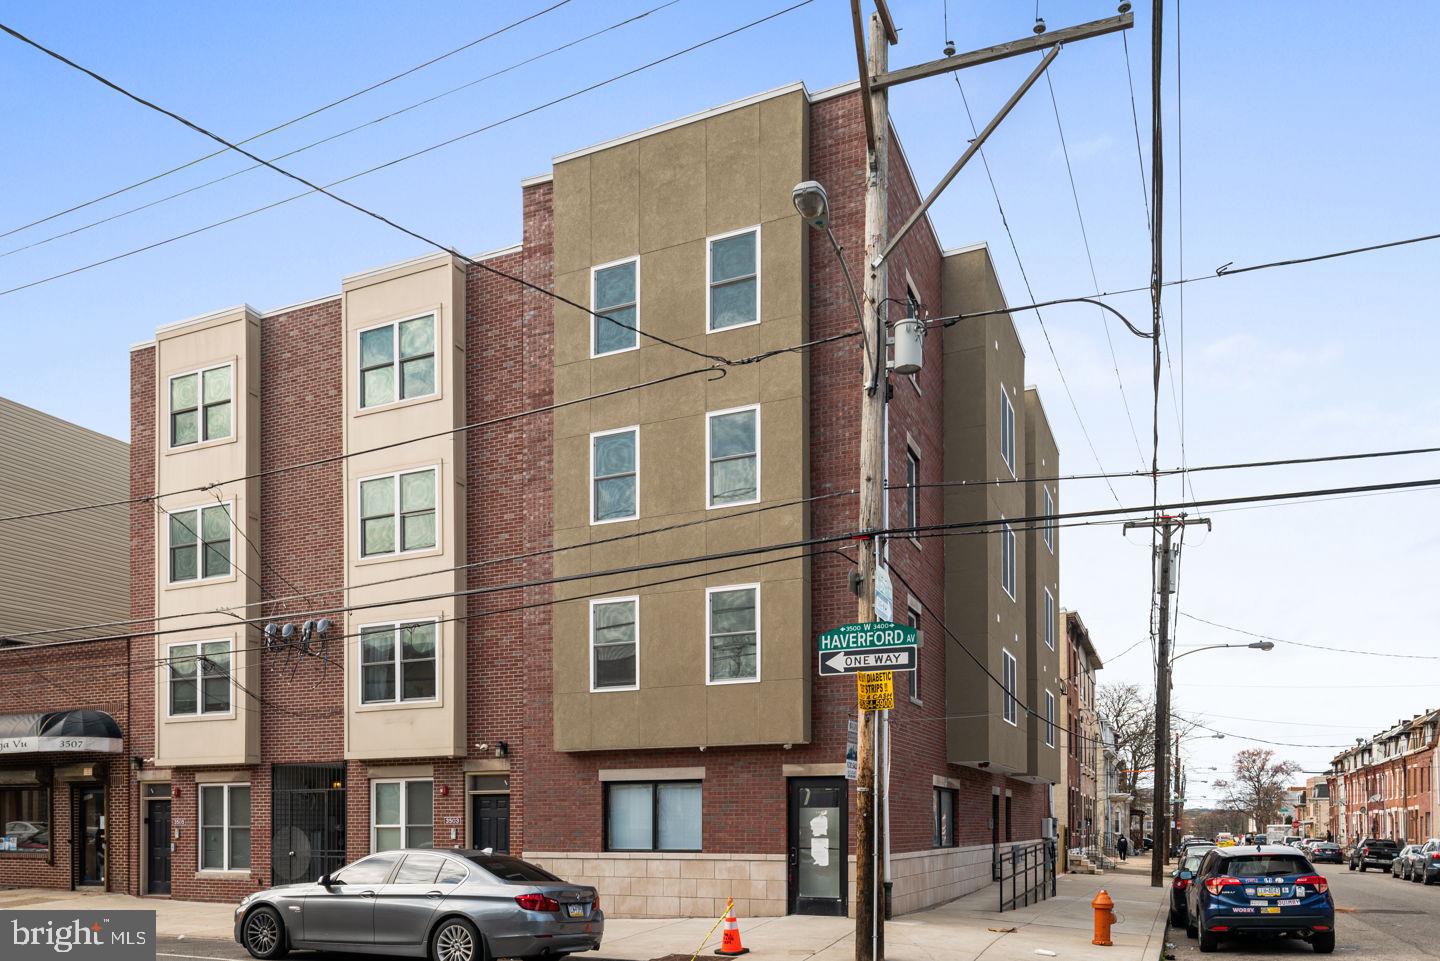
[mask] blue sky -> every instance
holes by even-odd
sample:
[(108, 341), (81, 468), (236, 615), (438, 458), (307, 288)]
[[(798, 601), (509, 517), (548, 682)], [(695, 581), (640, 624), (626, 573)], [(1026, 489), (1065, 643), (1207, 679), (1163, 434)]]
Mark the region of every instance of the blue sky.
[[(1165, 88), (1167, 274), (1188, 274), (1435, 231), (1440, 212), (1432, 175), (1440, 139), (1425, 4), (1189, 2), (1183, 6), (1183, 235), (1173, 0), (1168, 9)], [(1435, 441), (1436, 245), (1422, 246), (1187, 286), (1166, 296), (1174, 383), (1183, 384), (1189, 464), (1421, 445)], [(511, 4), (0, 4), (6, 23), (229, 137), (246, 136), (409, 67), (554, 1)], [(0, 394), (122, 438), (128, 430), (128, 347), (166, 323), (244, 301), (262, 310), (335, 292), (343, 275), (425, 252), (420, 244), (320, 197), (312, 197), (120, 262), (0, 298)], [(815, 91), (854, 77), (853, 49), (843, 0), (818, 0), (777, 20), (611, 86), (337, 189), (350, 198), (471, 253), (520, 239), (520, 178), (547, 170), (550, 156), (798, 79)], [(1234, 626), (1310, 643), (1427, 655), (1433, 653), (1436, 539), (1423, 523), (1436, 495), (1411, 493), (1213, 514), (1215, 531), (1186, 538), (1180, 608)], [(8, 149), (0, 154), (0, 232), (211, 151), (208, 141), (6, 38), (0, 71)], [(1209, 716), (1212, 727), (1313, 746), (1279, 750), (1316, 770), (1338, 745), (1435, 703), (1434, 662), (1332, 654), (1286, 645), (1271, 653), (1212, 651), (1184, 661), (1176, 685), (1179, 710)], [(680, 0), (641, 21), (284, 162), (306, 177), (330, 181), (548, 100), (784, 7), (784, 0)], [(1148, 240), (1122, 43), (1112, 36), (1066, 47), (1050, 71), (1101, 289), (1132, 288), (1148, 280)], [(1034, 291), (1039, 298), (1093, 293), (1048, 90), (1042, 81), (991, 139), (987, 154)], [(659, 5), (664, 0), (575, 0), (528, 24), (254, 144), (268, 157), (359, 124)], [(1143, 443), (1149, 432), (1149, 346), (1111, 324), (1115, 363), (1095, 310), (1076, 305), (1048, 310), (1044, 322), (1100, 461), (1110, 471), (1140, 467), (1130, 419)], [(1063, 532), (1062, 604), (1081, 610), (1109, 667), (1105, 680), (1149, 680), (1144, 638), (1149, 540), (1099, 526)], [(62, 240), (0, 258), (0, 290), (101, 259), (289, 196), (294, 185), (263, 169)], [(956, 84), (943, 78), (896, 90), (891, 110), (920, 183), (933, 184), (970, 137)], [(989, 241), (1012, 304), (1027, 295), (979, 163), (965, 170), (934, 209), (946, 245)], [(1195, 476), (1201, 498), (1435, 475), (1436, 458)], [(1034, 315), (1017, 315), (1032, 382), (1041, 388), (1068, 472), (1096, 469)], [(79, 213), (0, 239), (1, 253), (248, 165), (227, 155)], [(1029, 33), (1034, 4), (949, 1), (950, 36), (963, 51)], [(945, 38), (941, 0), (894, 0), (903, 40), (890, 57), (899, 66), (938, 57)], [(965, 71), (961, 79), (981, 125), (1032, 66), (1030, 58)], [(1141, 124), (1148, 118), (1149, 4), (1137, 4), (1138, 25), (1129, 38)], [(1040, 3), (1051, 28), (1114, 14), (1108, 2)], [(1161, 401), (1162, 463), (1178, 464), (1180, 448), (1168, 367)], [(1069, 482), (1062, 491), (1062, 510), (1114, 505), (1102, 482)], [(1182, 619), (1181, 647), (1244, 639)], [(1196, 742), (1200, 762), (1223, 768), (1239, 740)], [(1137, 324), (1149, 322), (1146, 296), (1113, 299)], [(1144, 503), (1147, 484), (1115, 481), (1122, 502)], [(1115, 380), (1117, 362), (1132, 415), (1128, 418)]]

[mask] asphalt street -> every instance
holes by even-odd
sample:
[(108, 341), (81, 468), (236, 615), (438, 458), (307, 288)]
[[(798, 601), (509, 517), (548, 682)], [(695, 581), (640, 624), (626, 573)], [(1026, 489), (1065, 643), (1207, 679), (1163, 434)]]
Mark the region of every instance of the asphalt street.
[[(1337, 910), (1336, 923), (1337, 941), (1335, 957), (1392, 961), (1434, 961), (1440, 954), (1440, 885), (1424, 886), (1392, 878), (1389, 873), (1372, 869), (1364, 874), (1350, 872), (1344, 865), (1321, 865), (1322, 872), (1329, 881)], [(1274, 939), (1238, 939), (1221, 943), (1220, 956), (1242, 959), (1313, 955), (1313, 950), (1305, 941)], [(1183, 929), (1171, 928), (1167, 940), (1174, 944), (1175, 961), (1198, 961), (1215, 955), (1201, 955), (1197, 941), (1187, 938)]]

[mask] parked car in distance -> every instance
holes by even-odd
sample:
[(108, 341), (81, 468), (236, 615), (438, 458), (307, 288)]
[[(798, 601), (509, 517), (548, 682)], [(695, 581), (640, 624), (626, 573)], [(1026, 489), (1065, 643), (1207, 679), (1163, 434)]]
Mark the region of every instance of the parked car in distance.
[(1212, 847), (1198, 851), (1187, 853), (1178, 868), (1171, 872), (1172, 882), (1170, 901), (1170, 924), (1176, 928), (1188, 924), (1187, 890), (1192, 882), (1201, 862)]
[(1402, 848), (1392, 862), (1390, 872), (1393, 878), (1401, 878), (1409, 881), (1412, 864), (1417, 860), (1421, 845), (1411, 844)]
[(1317, 953), (1332, 953), (1335, 947), (1334, 904), (1325, 878), (1317, 874), (1308, 860), (1292, 847), (1274, 845), (1258, 847), (1240, 846), (1213, 849), (1206, 854), (1187, 889), (1187, 936), (1198, 939), (1201, 952), (1215, 952), (1222, 938), (1254, 933), (1295, 935), (1308, 941)]
[(1440, 839), (1432, 838), (1422, 844), (1411, 869), (1410, 880), (1428, 885), (1440, 880)]
[(1364, 872), (1368, 866), (1389, 869), (1400, 848), (1396, 841), (1390, 839), (1366, 838), (1359, 841), (1351, 851), (1349, 859), (1349, 869)]
[(1343, 850), (1338, 843), (1323, 841), (1314, 841), (1307, 847), (1306, 852), (1312, 863), (1327, 863), (1342, 864), (1345, 860)]
[(594, 887), (570, 884), (535, 865), (514, 857), (473, 850), (401, 849), (371, 854), (313, 882), (284, 885), (246, 896), (235, 908), (234, 937), (253, 957), (265, 961), (281, 958), (292, 948), (423, 957), (436, 961), (482, 961), (487, 958), (551, 957), (600, 948), (605, 922)]
[(1284, 838), (1283, 844), (1291, 846), (1296, 846), (1305, 840), (1302, 836), (1296, 835), (1292, 835)]

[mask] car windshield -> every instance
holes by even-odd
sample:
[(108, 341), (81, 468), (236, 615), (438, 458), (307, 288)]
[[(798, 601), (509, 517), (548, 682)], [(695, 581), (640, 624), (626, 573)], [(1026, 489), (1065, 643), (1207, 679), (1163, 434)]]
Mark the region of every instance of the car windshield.
[(1270, 855), (1260, 854), (1233, 857), (1226, 862), (1224, 869), (1232, 875), (1250, 877), (1300, 874), (1311, 871), (1310, 864), (1300, 857), (1275, 854)]
[(1198, 868), (1204, 856), (1203, 854), (1190, 855), (1186, 858), (1182, 869), (1186, 871), (1195, 872)]
[(516, 858), (488, 855), (469, 855), (468, 859), (501, 881), (520, 884), (535, 884), (561, 882), (560, 878), (534, 865)]
[(1339, 850), (1339, 845), (1334, 843), (1324, 842), (1313, 845), (1317, 850), (1324, 850), (1328, 851), (1333, 850)]
[(1392, 840), (1371, 840), (1373, 841), (1366, 842), (1367, 846), (1374, 848), (1387, 848), (1396, 849), (1398, 846), (1396, 842)]

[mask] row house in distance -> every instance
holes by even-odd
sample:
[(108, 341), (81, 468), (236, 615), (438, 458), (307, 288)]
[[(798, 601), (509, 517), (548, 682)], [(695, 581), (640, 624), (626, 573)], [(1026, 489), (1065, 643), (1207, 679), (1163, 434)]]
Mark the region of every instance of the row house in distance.
[(1423, 841), (1434, 836), (1440, 825), (1440, 811), (1436, 810), (1437, 788), (1436, 752), (1440, 739), (1440, 710), (1432, 710), (1399, 721), (1392, 727), (1369, 738), (1357, 738), (1355, 746), (1333, 757), (1327, 781), (1329, 796), (1328, 829), (1341, 844), (1351, 844), (1367, 837), (1391, 838), (1404, 843)]
[[(792, 209), (790, 188), (810, 178), (827, 186), (835, 231), (859, 277), (865, 164), (862, 114), (855, 85), (814, 94), (798, 83), (555, 159), (551, 172), (524, 182), (522, 242), (470, 261), (441, 253), (345, 278), (339, 294), (265, 314), (242, 306), (163, 328), (132, 352), (135, 493), (159, 504), (136, 509), (135, 617), (155, 617), (151, 671), (137, 665), (128, 752), (139, 759), (128, 807), (110, 812), (133, 835), (135, 867), (116, 888), (227, 900), (272, 883), (312, 877), (350, 858), (404, 846), (492, 846), (598, 887), (613, 916), (713, 915), (730, 896), (747, 915), (851, 911), (854, 789), (843, 775), (847, 722), (856, 710), (853, 680), (818, 677), (815, 634), (856, 619), (852, 541), (811, 549), (776, 546), (855, 530), (862, 353), (853, 337), (728, 370), (665, 379), (709, 364), (671, 345), (735, 359), (848, 331), (856, 322), (834, 252)], [(909, 911), (986, 886), (999, 846), (1039, 840), (1059, 769), (1056, 628), (1041, 621), (1058, 600), (1058, 544), (1053, 526), (1002, 523), (986, 534), (893, 536), (883, 544), (896, 618), (923, 631), (919, 672), (898, 677), (891, 778), (894, 909)], [(1044, 474), (1059, 458), (1036, 396), (1023, 390), (1023, 354), (1009, 317), (998, 314), (932, 330), (922, 371), (890, 378), (887, 409), (888, 522), (897, 527), (1053, 513), (1053, 494), (1021, 483), (1036, 451)], [(890, 259), (892, 316), (993, 310), (1005, 304), (985, 246), (946, 250), (926, 223)], [(916, 209), (919, 195), (897, 144), (891, 162), (891, 218)], [(517, 277), (623, 322), (595, 318), (510, 280)], [(248, 611), (252, 627), (216, 610)]]
[(1065, 669), (1062, 687), (1061, 708), (1066, 733), (1064, 740), (1065, 765), (1059, 792), (1064, 798), (1060, 825), (1066, 850), (1088, 850), (1101, 845), (1105, 827), (1104, 796), (1100, 777), (1101, 751), (1101, 721), (1096, 704), (1096, 672), (1103, 667), (1082, 618), (1074, 610), (1062, 610), (1059, 614), (1061, 645), (1061, 663)]

